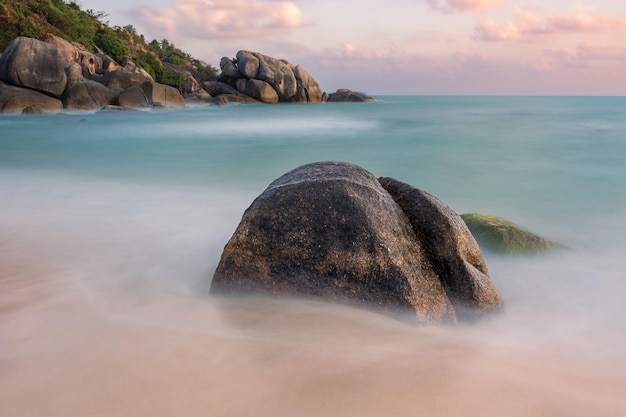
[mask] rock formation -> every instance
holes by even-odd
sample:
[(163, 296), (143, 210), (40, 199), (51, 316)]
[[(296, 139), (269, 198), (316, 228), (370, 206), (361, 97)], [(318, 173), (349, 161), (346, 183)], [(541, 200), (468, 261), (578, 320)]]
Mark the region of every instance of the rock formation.
[(433, 196), (396, 180), (385, 178), (379, 180), (362, 168), (348, 163), (322, 162), (300, 167), (275, 180), (247, 209), (238, 227), (225, 247), (211, 284), (213, 294), (259, 292), (273, 295), (308, 296), (363, 305), (393, 314), (399, 314), (417, 323), (455, 322), (469, 311), (480, 312), (496, 309), (503, 303), (491, 281), (480, 250), (462, 219), (451, 209)]
[(183, 79), (182, 91), (156, 82), (147, 72), (128, 57), (124, 57), (119, 63), (96, 48), (96, 52), (90, 52), (82, 45), (51, 35), (45, 42), (25, 37), (15, 38), (0, 56), (0, 111), (17, 113), (26, 112), (58, 112), (58, 103), (49, 99), (59, 99), (64, 110), (99, 110), (107, 106), (117, 106), (135, 108), (181, 108), (187, 103), (196, 104), (261, 103), (299, 103), (327, 101), (346, 102), (377, 101), (369, 96), (343, 89), (329, 95), (322, 91), (317, 82), (303, 67), (256, 52), (238, 51), (234, 60), (223, 56), (220, 63), (221, 73), (217, 80), (200, 85), (196, 76), (188, 68), (165, 63)]
[[(235, 60), (224, 56), (220, 62), (221, 73), (217, 81), (230, 86), (236, 91), (259, 102), (269, 103), (318, 102), (322, 101), (322, 92), (317, 82), (304, 68), (298, 65), (294, 65), (285, 60), (274, 58), (257, 52), (243, 51), (237, 51)], [(238, 96), (230, 93), (230, 97), (239, 102)]]
[[(81, 45), (69, 42), (52, 35), (46, 42), (24, 37), (15, 38), (0, 57), (0, 111), (7, 113), (42, 112), (57, 112), (61, 110), (99, 110), (110, 105), (132, 107), (180, 108), (185, 106), (185, 101), (178, 89), (155, 82), (149, 74), (131, 60), (125, 57), (121, 65), (105, 55), (88, 51)], [(211, 100), (208, 94), (197, 94), (198, 99)]]
[(364, 93), (359, 92), (355, 92), (351, 90), (347, 89), (338, 89), (335, 93), (331, 93), (327, 95), (326, 101), (331, 102), (350, 102), (354, 103), (363, 102), (379, 102), (380, 100), (370, 96)]

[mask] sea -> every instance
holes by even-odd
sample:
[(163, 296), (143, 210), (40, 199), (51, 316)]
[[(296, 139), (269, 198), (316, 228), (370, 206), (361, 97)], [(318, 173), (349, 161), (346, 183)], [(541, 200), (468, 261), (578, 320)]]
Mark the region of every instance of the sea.
[[(74, 112), (46, 115), (0, 115), (0, 414), (5, 417), (48, 416), (314, 417), (471, 416), (622, 417), (626, 411), (626, 97), (379, 96), (382, 102), (203, 106), (179, 110)], [(482, 251), (492, 279), (505, 301), (505, 309), (471, 324), (412, 326), (361, 308), (303, 299), (248, 297), (217, 297), (209, 294), (210, 281), (225, 245), (251, 202), (275, 179), (298, 166), (317, 161), (347, 161), (361, 166), (375, 175), (393, 177), (435, 195), (460, 214), (474, 211), (500, 216), (563, 246), (558, 249), (523, 256)]]

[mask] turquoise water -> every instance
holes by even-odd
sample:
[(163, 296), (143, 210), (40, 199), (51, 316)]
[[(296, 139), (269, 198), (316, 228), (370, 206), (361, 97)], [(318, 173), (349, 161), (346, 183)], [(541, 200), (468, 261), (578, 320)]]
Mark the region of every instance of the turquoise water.
[[(340, 160), (359, 164), (378, 176), (391, 176), (436, 195), (459, 213), (478, 211), (502, 216), (568, 247), (537, 256), (510, 257), (485, 252), (488, 268), (508, 307), (503, 314), (483, 324), (447, 333), (419, 333), (419, 337), (476, 349), (496, 349), (496, 355), (513, 349), (574, 358), (592, 369), (609, 362), (616, 373), (595, 375), (596, 380), (610, 380), (608, 393), (623, 386), (626, 319), (626, 273), (622, 264), (626, 247), (626, 97), (433, 97), (387, 96), (378, 104), (246, 105), (189, 108), (181, 111), (75, 113), (56, 116), (0, 116), (0, 246), (4, 253), (0, 266), (5, 293), (0, 296), (0, 307), (22, 305), (11, 317), (15, 324), (28, 312), (30, 322), (45, 319), (32, 310), (30, 287), (20, 287), (29, 280), (58, 282), (71, 299), (89, 300), (88, 307), (116, 323), (122, 320), (169, 331), (207, 332), (225, 338), (271, 340), (303, 337), (298, 329), (317, 329), (316, 318), (325, 307), (302, 311), (288, 303), (284, 308), (298, 320), (265, 323), (260, 331), (253, 324), (264, 313), (278, 321), (277, 305), (233, 305), (243, 316), (223, 327), (223, 313), (208, 312), (206, 322), (197, 318), (208, 304), (212, 310), (217, 302), (205, 293), (222, 249), (248, 205), (273, 179), (302, 164), (323, 160)], [(383, 335), (386, 327), (367, 316), (346, 321), (337, 327), (339, 334), (355, 328), (368, 335)], [(22, 349), (16, 330), (0, 318), (9, 353)], [(588, 407), (575, 402), (563, 415), (574, 415), (598, 408), (592, 394), (579, 396)], [(40, 367), (0, 373), (0, 381), (41, 373)], [(626, 409), (623, 399), (612, 397), (601, 405), (608, 414)], [(518, 389), (542, 386), (529, 371)], [(413, 348), (415, 333), (403, 334), (399, 345)], [(555, 382), (571, 388), (566, 397), (578, 397), (565, 375)], [(58, 375), (51, 373), (37, 388), (47, 390)], [(333, 347), (338, 336), (332, 332), (319, 337)], [(520, 355), (515, 363), (532, 368), (533, 359)], [(77, 345), (58, 341), (58, 350), (72, 352)], [(538, 404), (567, 401), (557, 397), (535, 399)], [(30, 351), (45, 350), (47, 345), (33, 344)], [(44, 272), (29, 269), (38, 264), (47, 265)], [(13, 394), (29, 391), (18, 383)], [(498, 373), (486, 383), (498, 385)], [(179, 319), (184, 309), (191, 323)], [(17, 411), (28, 409), (14, 399)], [(56, 415), (67, 414), (68, 409), (60, 407)]]

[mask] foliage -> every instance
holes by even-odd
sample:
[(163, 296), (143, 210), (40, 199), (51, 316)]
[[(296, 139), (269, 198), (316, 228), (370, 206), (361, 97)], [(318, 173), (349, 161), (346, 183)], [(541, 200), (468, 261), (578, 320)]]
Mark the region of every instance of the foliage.
[(96, 30), (93, 40), (95, 45), (102, 49), (103, 51), (117, 62), (121, 62), (123, 57), (131, 54), (128, 49), (115, 34), (116, 33), (106, 27), (101, 27)]
[(143, 35), (138, 33), (132, 25), (111, 28), (100, 20), (109, 15), (105, 12), (92, 10), (82, 11), (75, 1), (66, 2), (62, 0), (23, 0), (11, 2), (4, 0), (0, 0), (0, 51), (4, 50), (12, 40), (19, 36), (25, 36), (43, 40), (50, 35), (55, 35), (70, 41), (75, 41), (90, 49), (95, 45), (116, 61), (121, 61), (124, 56), (128, 56), (150, 73), (157, 82), (179, 87), (183, 81), (182, 76), (164, 64), (173, 64), (176, 68), (190, 72), (200, 81), (214, 80), (217, 74), (216, 68), (194, 58), (176, 47), (165, 39), (160, 42), (154, 40), (147, 44)]

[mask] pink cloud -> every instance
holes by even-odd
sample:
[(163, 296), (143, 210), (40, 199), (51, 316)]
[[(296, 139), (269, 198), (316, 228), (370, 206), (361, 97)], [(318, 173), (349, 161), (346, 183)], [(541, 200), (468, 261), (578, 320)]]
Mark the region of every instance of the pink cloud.
[(426, 0), (429, 5), (434, 9), (446, 13), (472, 11), (483, 11), (493, 9), (499, 7), (505, 0)]
[(626, 60), (626, 47), (613, 47), (596, 45), (585, 43), (577, 46), (575, 49), (561, 50), (550, 50), (545, 52), (546, 58), (551, 62), (551, 66), (563, 69), (570, 69), (575, 68), (584, 71), (595, 71), (600, 70), (605, 77), (612, 74), (622, 79)]
[(479, 25), (475, 29), (474, 39), (481, 41), (496, 42), (531, 42), (542, 41), (562, 33), (574, 33), (620, 31), (626, 30), (626, 17), (580, 13), (565, 15), (554, 14), (547, 16), (540, 16), (530, 11), (519, 8), (514, 8), (514, 21), (505, 23), (489, 20)]
[(173, 6), (161, 9), (156, 9), (148, 7), (140, 7), (130, 12), (142, 27), (152, 34), (157, 37), (161, 36), (206, 39), (238, 39), (261, 38), (284, 32), (288, 30), (311, 25), (302, 21), (302, 12), (293, 1), (229, 0), (178, 0)]
[(393, 53), (385, 49), (367, 48), (363, 49), (340, 43), (334, 48), (316, 52), (296, 44), (268, 45), (267, 54), (283, 57), (306, 68), (317, 80), (322, 88), (328, 92), (334, 91), (338, 88), (348, 88), (373, 94), (482, 94), (545, 95), (556, 94), (605, 95), (626, 94), (626, 87), (621, 81), (626, 70), (626, 48), (584, 44), (572, 49), (545, 50), (538, 56), (493, 57), (485, 54), (468, 52), (440, 55), (417, 53)]

